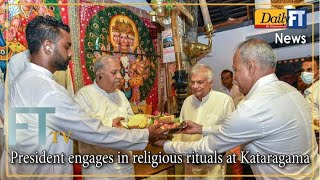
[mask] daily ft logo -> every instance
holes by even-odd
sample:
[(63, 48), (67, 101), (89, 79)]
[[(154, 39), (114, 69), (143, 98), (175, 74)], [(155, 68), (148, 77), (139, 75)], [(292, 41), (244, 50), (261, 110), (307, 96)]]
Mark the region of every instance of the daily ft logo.
[(287, 9), (289, 10), (283, 9), (259, 9), (255, 11), (255, 28), (306, 28), (307, 26), (307, 15), (305, 10)]

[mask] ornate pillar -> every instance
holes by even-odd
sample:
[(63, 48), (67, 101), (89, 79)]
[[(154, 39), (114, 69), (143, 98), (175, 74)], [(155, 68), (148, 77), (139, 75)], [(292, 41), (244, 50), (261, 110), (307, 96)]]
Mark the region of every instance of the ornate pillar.
[[(174, 77), (176, 86), (180, 85), (178, 86), (180, 87), (176, 87), (177, 91), (177, 99), (178, 111), (180, 112), (183, 102), (187, 97), (188, 95), (189, 84), (188, 83), (190, 79), (191, 78), (187, 76), (190, 74), (191, 67), (190, 64), (190, 58), (188, 58), (182, 51), (182, 68), (183, 70), (175, 72)], [(196, 5), (185, 5), (186, 8), (190, 13), (193, 17), (194, 21), (184, 21), (184, 28), (182, 37), (180, 41), (181, 42), (181, 46), (186, 43), (193, 43), (197, 42), (198, 36), (198, 6)], [(193, 3), (197, 4), (199, 0), (186, 0), (185, 3), (190, 4), (188, 3)]]

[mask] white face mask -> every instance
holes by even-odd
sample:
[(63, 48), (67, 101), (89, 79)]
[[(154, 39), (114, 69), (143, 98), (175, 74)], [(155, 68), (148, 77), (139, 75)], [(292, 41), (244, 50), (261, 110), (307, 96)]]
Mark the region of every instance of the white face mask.
[(310, 72), (302, 72), (301, 74), (301, 78), (304, 83), (308, 85), (312, 83), (313, 79), (314, 73)]

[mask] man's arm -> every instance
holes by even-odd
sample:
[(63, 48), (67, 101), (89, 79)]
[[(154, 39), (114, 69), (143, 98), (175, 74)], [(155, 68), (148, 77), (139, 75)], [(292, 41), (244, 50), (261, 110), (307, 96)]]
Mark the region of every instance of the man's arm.
[(72, 132), (71, 137), (73, 139), (79, 140), (86, 143), (106, 147), (123, 150), (143, 150), (146, 146), (148, 142), (148, 138), (156, 137), (160, 137), (161, 131), (158, 130), (161, 128), (153, 129), (149, 134), (149, 129), (135, 129), (131, 130), (108, 127), (102, 125), (101, 121), (94, 119), (90, 118), (82, 109), (77, 103), (66, 94), (58, 92), (59, 93), (54, 93), (47, 97), (40, 105), (43, 106), (50, 106), (54, 105), (56, 109), (54, 114), (47, 115), (47, 126), (57, 131), (61, 131)]
[(198, 142), (189, 142), (185, 143), (181, 142), (175, 142), (167, 141), (164, 145), (164, 149), (166, 153), (181, 154), (188, 154), (193, 151), (201, 153), (212, 153), (215, 151), (222, 153), (235, 147), (246, 143), (254, 140), (263, 136), (262, 126), (259, 122), (258, 118), (252, 108), (242, 105), (241, 108), (232, 113), (230, 117), (225, 120), (221, 126), (220, 126), (211, 133), (202, 139)]

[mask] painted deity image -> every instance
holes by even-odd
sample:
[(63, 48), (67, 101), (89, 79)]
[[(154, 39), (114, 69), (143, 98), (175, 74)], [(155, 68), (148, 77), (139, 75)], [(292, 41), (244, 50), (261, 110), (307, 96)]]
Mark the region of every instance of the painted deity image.
[[(110, 12), (110, 8), (106, 8), (93, 16), (89, 23), (86, 33), (89, 37), (84, 39), (88, 40), (85, 44), (90, 51), (87, 52), (86, 61), (87, 69), (92, 72), (93, 64), (98, 57), (104, 54), (109, 54), (115, 57), (115, 59), (119, 61), (122, 67), (122, 74), (123, 78), (121, 88), (131, 103), (138, 104), (144, 99), (145, 99), (153, 84), (156, 75), (155, 68), (155, 61), (156, 57), (149, 56), (149, 54), (155, 54), (155, 51), (148, 30), (140, 19), (128, 10), (123, 12), (115, 13), (113, 10), (114, 16)], [(124, 8), (114, 7), (113, 8), (126, 10)]]
[[(0, 78), (3, 82), (5, 76), (6, 68), (6, 61), (12, 57), (13, 55), (21, 52), (27, 50), (28, 47), (25, 34), (25, 30), (27, 25), (31, 20), (37, 16), (42, 15), (46, 15), (53, 16), (58, 19), (62, 19), (67, 25), (67, 17), (68, 13), (65, 6), (55, 5), (51, 4), (57, 4), (58, 0), (0, 0)], [(67, 2), (66, 0), (62, 0), (61, 3)]]

